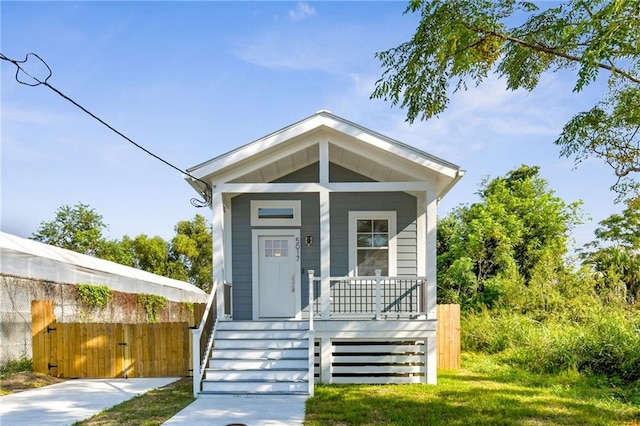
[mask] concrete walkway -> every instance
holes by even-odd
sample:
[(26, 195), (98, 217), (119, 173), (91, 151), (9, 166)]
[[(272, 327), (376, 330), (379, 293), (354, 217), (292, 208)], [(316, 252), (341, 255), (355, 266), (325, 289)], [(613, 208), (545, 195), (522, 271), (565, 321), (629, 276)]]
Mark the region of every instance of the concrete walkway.
[(53, 425), (70, 425), (134, 397), (176, 381), (179, 378), (134, 378), (130, 379), (74, 379), (37, 389), (29, 390), (0, 397), (0, 424), (4, 426)]
[(288, 395), (203, 395), (195, 401), (163, 424), (173, 426), (178, 425), (201, 426), (224, 426), (234, 424), (241, 424), (249, 426), (273, 426), (278, 425), (287, 426), (302, 425), (305, 417), (305, 403), (308, 396)]

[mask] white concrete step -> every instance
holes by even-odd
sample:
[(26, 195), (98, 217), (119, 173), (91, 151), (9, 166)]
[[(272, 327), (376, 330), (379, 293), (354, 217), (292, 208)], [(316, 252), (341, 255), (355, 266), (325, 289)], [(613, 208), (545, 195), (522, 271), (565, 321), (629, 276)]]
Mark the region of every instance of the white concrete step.
[(214, 342), (214, 352), (219, 349), (274, 349), (301, 348), (308, 348), (308, 339), (291, 340), (287, 339), (267, 339), (269, 340), (261, 339), (220, 339), (217, 332)]
[(309, 385), (308, 322), (304, 321), (221, 321), (218, 325), (214, 339), (214, 346), (202, 384), (202, 393), (255, 394), (269, 393), (284, 394), (307, 394)]
[(292, 330), (308, 330), (310, 324), (306, 321), (268, 321), (222, 321), (218, 323), (218, 330)]
[(292, 382), (307, 381), (309, 375), (308, 369), (300, 370), (250, 370), (234, 371), (228, 370), (220, 371), (208, 369), (205, 372), (205, 379), (212, 381), (274, 381), (283, 382), (287, 381)]
[(216, 370), (253, 370), (260, 369), (264, 370), (277, 369), (303, 369), (308, 368), (308, 361), (305, 357), (301, 359), (282, 359), (272, 360), (266, 359), (262, 360), (248, 359), (226, 360), (222, 359), (211, 359), (209, 362), (209, 369)]
[(297, 393), (304, 394), (308, 393), (308, 384), (306, 381), (302, 382), (269, 382), (249, 381), (215, 382), (204, 380), (202, 386), (204, 393), (238, 393), (249, 394), (264, 393)]
[(213, 352), (212, 350), (211, 359), (229, 359), (233, 360), (244, 359), (276, 359), (299, 358), (304, 358), (308, 356), (308, 348), (304, 347), (300, 348), (289, 348), (285, 349), (277, 348), (276, 349), (264, 348), (251, 349), (233, 348), (226, 349), (224, 348), (216, 347)]
[(218, 329), (216, 332), (216, 339), (258, 339), (262, 340), (281, 339), (308, 339), (308, 330), (259, 330), (222, 330)]

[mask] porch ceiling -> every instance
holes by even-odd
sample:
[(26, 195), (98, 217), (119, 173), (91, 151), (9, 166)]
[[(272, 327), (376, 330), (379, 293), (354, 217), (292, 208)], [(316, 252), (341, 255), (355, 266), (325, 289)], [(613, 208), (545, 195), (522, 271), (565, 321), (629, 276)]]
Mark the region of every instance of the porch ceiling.
[[(329, 161), (340, 166), (379, 182), (412, 181), (425, 178), (423, 176), (411, 176), (390, 166), (390, 163), (385, 164), (374, 160), (367, 156), (330, 143), (329, 148)], [(319, 161), (319, 151), (317, 145), (312, 145), (285, 157), (279, 158), (268, 164), (243, 175), (233, 180), (234, 183), (264, 183), (273, 181)]]

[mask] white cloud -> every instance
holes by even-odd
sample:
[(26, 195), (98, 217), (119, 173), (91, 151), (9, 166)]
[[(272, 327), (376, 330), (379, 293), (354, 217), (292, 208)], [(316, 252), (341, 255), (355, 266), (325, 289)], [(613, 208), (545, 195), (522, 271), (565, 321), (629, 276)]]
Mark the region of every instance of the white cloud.
[(291, 21), (297, 21), (305, 19), (316, 14), (316, 9), (312, 6), (307, 3), (303, 2), (298, 2), (295, 9), (289, 10), (288, 15)]
[(68, 118), (64, 114), (54, 113), (49, 111), (33, 109), (29, 110), (3, 106), (2, 113), (4, 124), (11, 122), (32, 125), (47, 125), (54, 124)]
[(265, 68), (277, 70), (314, 70), (329, 71), (333, 69), (333, 60), (331, 55), (319, 55), (316, 46), (309, 43), (293, 40), (287, 41), (271, 36), (265, 36), (257, 40), (245, 44), (235, 51), (242, 60)]
[(276, 70), (319, 71), (335, 75), (347, 75), (363, 61), (368, 59), (367, 54), (360, 51), (354, 51), (353, 46), (343, 41), (360, 36), (358, 28), (341, 27), (339, 31), (334, 31), (320, 38), (315, 37), (316, 29), (310, 26), (299, 31), (299, 37), (291, 37), (287, 31), (270, 31), (252, 35), (236, 41), (234, 51), (236, 56), (246, 62), (266, 68)]

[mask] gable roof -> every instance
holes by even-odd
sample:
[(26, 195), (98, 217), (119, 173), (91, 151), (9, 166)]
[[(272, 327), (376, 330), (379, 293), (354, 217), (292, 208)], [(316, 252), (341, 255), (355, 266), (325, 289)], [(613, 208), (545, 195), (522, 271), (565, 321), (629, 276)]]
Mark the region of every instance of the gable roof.
[[(351, 169), (375, 180), (420, 181), (429, 179), (437, 182), (439, 199), (465, 174), (460, 167), (452, 163), (323, 110), (308, 117), (247, 144), (188, 169), (189, 173), (195, 177), (213, 183), (239, 181), (271, 181), (289, 173), (318, 161), (317, 144), (321, 138), (328, 137), (330, 144), (330, 161)], [(276, 164), (270, 170), (268, 165)], [(197, 191), (197, 186), (190, 182)]]

